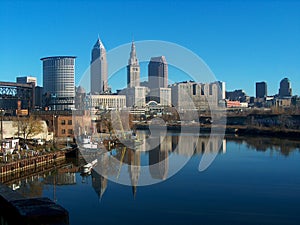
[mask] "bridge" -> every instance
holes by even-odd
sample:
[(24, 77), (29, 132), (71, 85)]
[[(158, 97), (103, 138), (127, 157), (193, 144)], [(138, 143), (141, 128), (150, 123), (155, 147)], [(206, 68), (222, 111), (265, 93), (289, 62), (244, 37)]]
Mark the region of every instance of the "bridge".
[[(9, 110), (22, 109), (27, 109), (29, 110), (34, 109), (35, 103), (35, 87), (33, 83), (24, 84), (12, 82), (0, 82), (0, 108), (6, 110), (11, 109)], [(22, 104), (19, 106), (18, 100)]]

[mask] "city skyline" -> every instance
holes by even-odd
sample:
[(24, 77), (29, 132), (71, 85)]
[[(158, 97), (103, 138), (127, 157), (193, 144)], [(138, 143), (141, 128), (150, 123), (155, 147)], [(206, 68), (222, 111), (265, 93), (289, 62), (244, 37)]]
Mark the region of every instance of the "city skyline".
[[(300, 83), (299, 53), (300, 45), (299, 16), (300, 3), (293, 1), (286, 2), (280, 1), (248, 2), (232, 1), (228, 2), (224, 1), (191, 1), (183, 2), (175, 1), (171, 8), (168, 1), (160, 1), (160, 8), (154, 11), (150, 10), (156, 6), (151, 2), (128, 1), (124, 2), (115, 0), (111, 2), (99, 2), (93, 1), (84, 4), (80, 1), (76, 1), (71, 4), (67, 1), (45, 1), (41, 2), (31, 1), (24, 2), (0, 1), (0, 27), (5, 31), (0, 38), (1, 50), (0, 58), (2, 71), (0, 79), (4, 81), (13, 81), (12, 77), (31, 75), (38, 78), (38, 85), (42, 84), (42, 72), (39, 59), (46, 56), (65, 55), (74, 55), (78, 57), (76, 67), (76, 86), (84, 72), (90, 65), (90, 49), (99, 32), (106, 45), (107, 51), (130, 41), (134, 34), (135, 41), (151, 39), (169, 41), (183, 46), (194, 52), (204, 60), (214, 73), (217, 79), (226, 82), (228, 90), (241, 89), (245, 90), (248, 95), (255, 96), (255, 82), (266, 81), (268, 85), (268, 93), (272, 95), (278, 93), (280, 80), (286, 76), (292, 81), (293, 94), (299, 95)], [(105, 8), (102, 16), (105, 20), (99, 19), (95, 10), (100, 8)], [(168, 12), (168, 18), (162, 17), (163, 12)], [(139, 9), (131, 13), (132, 5)], [(166, 25), (159, 26), (163, 18)], [(141, 76), (144, 70), (141, 64)], [(183, 81), (179, 77), (177, 81)], [(172, 15), (183, 15), (178, 17)], [(43, 29), (46, 24), (47, 29)]]

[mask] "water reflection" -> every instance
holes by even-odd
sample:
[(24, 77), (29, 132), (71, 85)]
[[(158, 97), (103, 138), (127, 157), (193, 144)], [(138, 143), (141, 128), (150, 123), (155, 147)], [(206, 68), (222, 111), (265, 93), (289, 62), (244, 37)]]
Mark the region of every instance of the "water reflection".
[(299, 140), (282, 139), (278, 138), (260, 137), (244, 137), (232, 136), (228, 136), (226, 139), (229, 141), (237, 143), (241, 145), (244, 144), (248, 147), (246, 148), (252, 149), (258, 151), (266, 152), (267, 151), (271, 151), (271, 153), (274, 151), (279, 152), (281, 155), (288, 156), (293, 152), (298, 150), (299, 152), (300, 150), (300, 144)]
[[(236, 143), (240, 145), (244, 145), (249, 149), (253, 149), (257, 151), (277, 151), (281, 154), (287, 157), (294, 151), (299, 151), (300, 147), (300, 142), (296, 141), (268, 138), (258, 137), (254, 138), (250, 137), (233, 137), (229, 136), (224, 139), (216, 135), (211, 137), (207, 136), (196, 137), (190, 134), (182, 135), (171, 133), (166, 136), (157, 136), (147, 139), (147, 133), (139, 133), (140, 137), (143, 137), (145, 141), (138, 149), (131, 149), (124, 147), (116, 148), (109, 152), (105, 152), (83, 157), (89, 160), (97, 158), (98, 162), (90, 174), (81, 174), (81, 182), (76, 175), (80, 173), (80, 168), (85, 162), (76, 165), (68, 163), (61, 165), (53, 170), (28, 176), (21, 179), (12, 178), (10, 181), (7, 177), (4, 183), (13, 189), (16, 190), (26, 197), (42, 197), (44, 188), (52, 186), (53, 198), (55, 200), (55, 186), (76, 185), (83, 182), (87, 179), (91, 179), (92, 183), (91, 185), (100, 201), (105, 193), (109, 185), (108, 178), (115, 177), (117, 181), (121, 173), (126, 174), (131, 183), (133, 197), (136, 197), (138, 184), (141, 177), (141, 165), (146, 163), (149, 167), (148, 168), (151, 178), (159, 180), (167, 180), (170, 166), (170, 158), (177, 155), (184, 157), (192, 156), (201, 158), (202, 154), (209, 153), (225, 154), (227, 150), (227, 141)], [(155, 144), (152, 143), (160, 143), (152, 149), (149, 148)]]

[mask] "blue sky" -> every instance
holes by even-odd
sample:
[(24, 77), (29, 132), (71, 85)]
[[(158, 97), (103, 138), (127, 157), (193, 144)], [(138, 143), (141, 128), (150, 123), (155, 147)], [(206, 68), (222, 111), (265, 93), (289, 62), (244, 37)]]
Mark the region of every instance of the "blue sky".
[[(38, 83), (42, 85), (42, 70), (41, 57), (56, 55), (76, 55), (76, 78), (77, 84), (84, 72), (89, 66), (91, 49), (99, 35), (108, 51), (120, 45), (130, 42), (133, 36), (136, 41), (145, 40), (162, 40), (176, 43), (189, 49), (202, 58), (214, 73), (218, 80), (226, 81), (227, 90), (243, 89), (250, 95), (254, 95), (255, 81), (266, 81), (268, 85), (268, 91), (270, 95), (278, 92), (279, 83), (282, 78), (287, 77), (292, 81), (293, 94), (300, 94), (300, 1), (198, 1), (194, 0), (176, 1), (157, 0), (147, 1), (122, 1), (118, 0), (106, 1), (53, 0), (49, 1), (12, 1), (0, 0), (0, 26), (1, 30), (0, 41), (0, 81), (14, 81), (16, 76), (25, 75), (32, 75), (38, 77)], [(118, 88), (118, 83), (111, 83), (114, 89)], [(182, 80), (182, 76), (177, 79)]]

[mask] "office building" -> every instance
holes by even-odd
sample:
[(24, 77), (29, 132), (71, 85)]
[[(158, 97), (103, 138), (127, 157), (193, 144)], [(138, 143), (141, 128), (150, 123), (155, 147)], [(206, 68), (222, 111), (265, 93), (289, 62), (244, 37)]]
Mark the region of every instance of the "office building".
[(202, 110), (215, 109), (219, 107), (223, 107), (222, 101), (224, 96), (225, 89), (225, 84), (222, 82), (204, 83), (206, 84), (199, 83), (192, 81), (187, 81), (183, 82), (176, 83), (170, 86), (171, 87), (172, 105), (176, 107), (180, 110)]
[(37, 86), (37, 78), (35, 77), (29, 76), (25, 76), (23, 77), (18, 77), (16, 78), (16, 82), (22, 84), (34, 83), (34, 86)]
[(87, 99), (89, 106), (89, 110), (90, 108), (91, 112), (95, 112), (100, 109), (101, 110), (116, 110), (118, 111), (122, 109), (126, 108), (126, 96), (124, 95), (89, 95), (88, 94)]
[(98, 37), (98, 39), (93, 47), (91, 57), (90, 73), (90, 77), (91, 93), (94, 94), (100, 94), (107, 93), (109, 92), (108, 85), (108, 75), (107, 66), (106, 51), (104, 46), (100, 39)]
[(74, 108), (75, 86), (74, 80), (75, 72), (75, 56), (55, 56), (53, 57), (47, 57), (41, 58), (43, 65), (43, 83), (44, 93), (48, 96), (47, 105), (51, 110), (66, 110)]
[(292, 96), (292, 92), (291, 83), (289, 79), (287, 78), (283, 78), (285, 79), (282, 79), (280, 83), (279, 96), (281, 98), (286, 97), (290, 97)]
[(256, 85), (256, 98), (266, 98), (267, 96), (267, 83), (265, 82), (257, 82)]
[(149, 85), (150, 89), (165, 88), (169, 87), (168, 86), (168, 67), (167, 62), (165, 56), (161, 56), (157, 57), (152, 57), (148, 65), (148, 77)]

